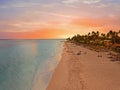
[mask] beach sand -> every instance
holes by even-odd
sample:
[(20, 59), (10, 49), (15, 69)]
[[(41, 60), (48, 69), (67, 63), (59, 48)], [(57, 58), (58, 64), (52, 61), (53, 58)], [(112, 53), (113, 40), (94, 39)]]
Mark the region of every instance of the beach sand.
[[(82, 46), (78, 46), (71, 43), (66, 43), (65, 42), (64, 47), (61, 60), (54, 72), (49, 84), (47, 88), (47, 90), (120, 90), (120, 66), (119, 62), (114, 62), (110, 61), (108, 54), (108, 52), (99, 52), (99, 53), (88, 49)], [(98, 55), (100, 55), (103, 57), (98, 57)]]

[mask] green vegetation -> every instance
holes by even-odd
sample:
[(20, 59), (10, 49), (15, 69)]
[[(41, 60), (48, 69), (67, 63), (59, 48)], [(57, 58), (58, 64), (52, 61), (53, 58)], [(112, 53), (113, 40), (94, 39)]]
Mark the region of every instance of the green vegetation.
[(84, 35), (79, 35), (79, 34), (72, 36), (74, 37), (68, 38), (67, 37), (67, 41), (68, 41), (78, 44), (82, 44), (91, 46), (95, 48), (97, 45), (100, 49), (100, 47), (108, 48), (114, 50), (118, 52), (120, 52), (120, 29), (118, 32), (110, 30), (109, 32), (105, 34), (104, 33), (100, 33), (99, 31), (94, 32), (96, 31), (89, 32), (88, 34)]

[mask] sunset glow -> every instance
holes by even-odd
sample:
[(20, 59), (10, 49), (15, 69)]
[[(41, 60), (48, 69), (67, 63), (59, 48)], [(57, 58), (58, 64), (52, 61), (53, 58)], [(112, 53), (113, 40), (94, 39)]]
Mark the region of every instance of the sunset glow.
[(84, 34), (94, 30), (97, 31), (97, 30), (101, 32), (106, 32), (110, 30), (114, 30), (118, 31), (120, 28), (120, 0), (16, 0), (1, 0), (0, 3), (0, 39), (40, 39), (63, 38), (70, 37), (75, 34)]

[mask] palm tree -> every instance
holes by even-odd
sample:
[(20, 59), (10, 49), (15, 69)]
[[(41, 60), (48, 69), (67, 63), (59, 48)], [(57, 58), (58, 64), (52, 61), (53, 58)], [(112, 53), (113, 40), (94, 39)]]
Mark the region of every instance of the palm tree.
[(106, 39), (106, 35), (103, 33), (101, 33), (101, 39), (104, 40)]
[(119, 36), (118, 35), (120, 31), (118, 32), (110, 30), (107, 34), (107, 36), (112, 42), (114, 45), (117, 41)]
[(96, 33), (97, 38), (98, 37), (99, 37), (100, 32), (98, 30)]
[(107, 34), (107, 38), (110, 39), (111, 39), (113, 35), (113, 31), (111, 29)]

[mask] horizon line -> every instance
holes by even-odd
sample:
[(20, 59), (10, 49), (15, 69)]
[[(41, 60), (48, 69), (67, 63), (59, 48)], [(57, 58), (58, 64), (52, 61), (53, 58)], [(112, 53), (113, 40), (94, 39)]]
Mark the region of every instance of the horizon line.
[(39, 39), (0, 39), (1, 40), (59, 40), (61, 39), (65, 40), (67, 38), (51, 38), (49, 39), (43, 38)]

